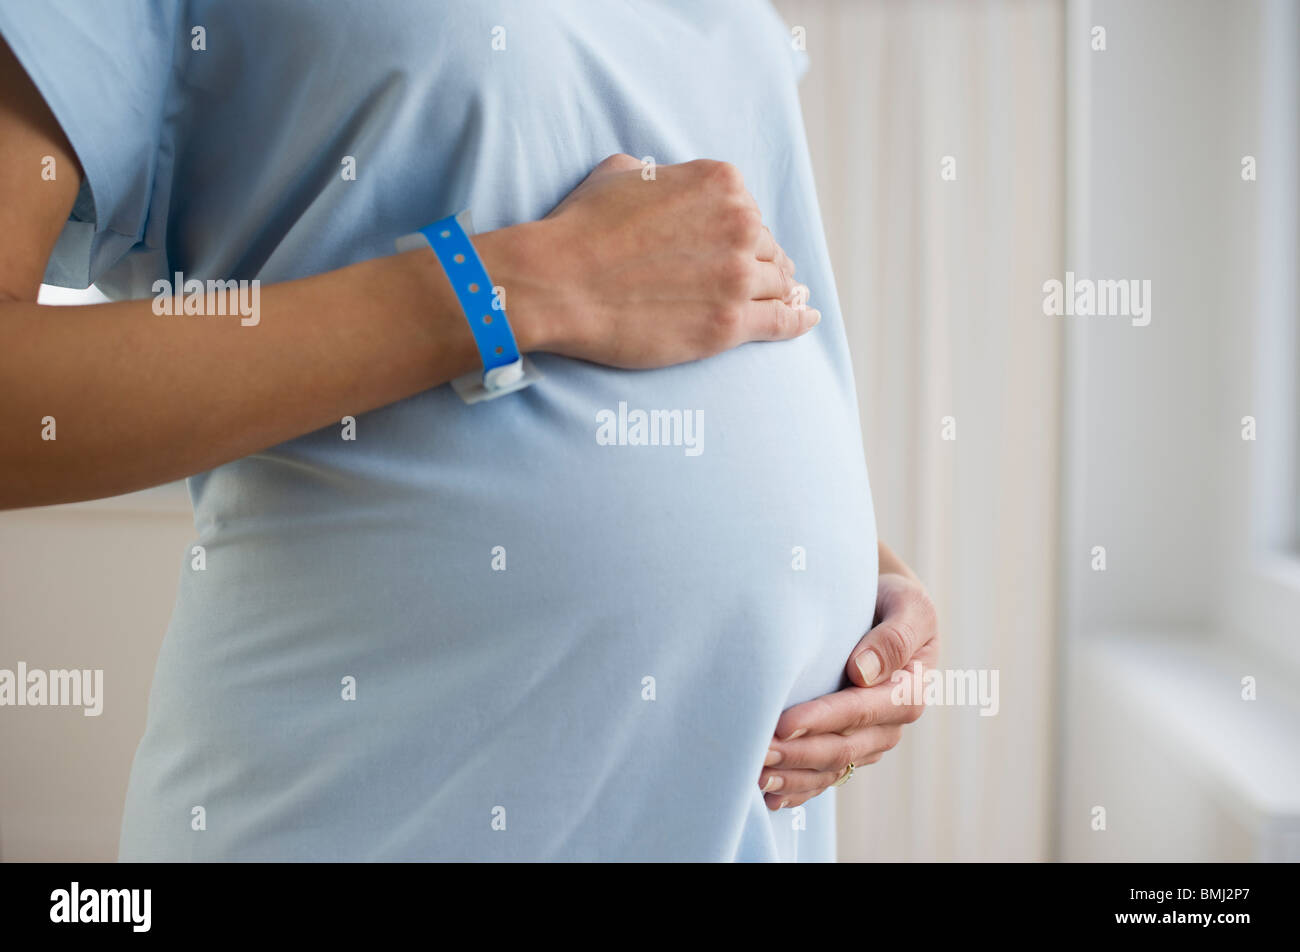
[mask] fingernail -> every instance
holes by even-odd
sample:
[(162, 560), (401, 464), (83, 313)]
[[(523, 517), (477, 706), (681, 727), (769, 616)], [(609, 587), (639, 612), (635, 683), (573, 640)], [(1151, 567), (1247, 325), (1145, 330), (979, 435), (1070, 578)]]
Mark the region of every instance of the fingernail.
[(790, 803), (790, 799), (785, 799), (780, 802), (778, 809), (782, 809), (786, 807)]
[(782, 755), (780, 751), (773, 749), (768, 749), (763, 766), (771, 766), (779, 763), (782, 758)]
[(820, 322), (821, 316), (819, 311), (815, 310), (811, 310), (811, 318), (810, 327), (815, 326)]
[(788, 735), (785, 739), (787, 742), (798, 738), (807, 733), (807, 729), (801, 728)]
[(873, 685), (881, 672), (880, 660), (874, 651), (869, 649), (865, 651), (855, 659), (865, 684), (869, 686)]
[(777, 789), (781, 786), (782, 780), (781, 778), (775, 775), (770, 775), (762, 788), (761, 792), (766, 793)]

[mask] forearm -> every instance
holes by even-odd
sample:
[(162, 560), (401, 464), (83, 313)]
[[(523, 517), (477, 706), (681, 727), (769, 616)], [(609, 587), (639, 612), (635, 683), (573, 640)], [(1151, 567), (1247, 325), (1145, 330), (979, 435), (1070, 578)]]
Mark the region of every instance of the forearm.
[[(0, 41), (0, 329), (0, 509), (68, 502), (123, 493), (200, 472), (440, 385), (481, 365), (473, 335), (433, 251), (425, 249), (365, 262), (316, 276), (260, 288), (257, 321), (246, 326), (228, 291), (224, 315), (158, 315), (151, 299), (73, 308), (49, 308), (35, 303), (41, 278), (79, 193), (82, 170), (65, 135), (30, 80)], [(702, 359), (748, 342), (787, 340), (808, 332), (820, 317), (814, 309), (795, 306), (794, 264), (774, 240), (735, 166), (706, 159), (660, 167), (650, 187), (636, 158), (618, 153), (601, 162), (545, 219), (478, 235), (473, 240), (493, 283), (507, 289), (510, 321), (521, 352), (540, 350), (625, 369), (657, 368)], [(46, 156), (65, 172), (33, 189), (31, 183)], [(203, 227), (224, 228), (219, 217)]]
[[(481, 366), (472, 333), (432, 251), (424, 250), (361, 263), (316, 276), (260, 289), (258, 321), (244, 326), (241, 316), (156, 315), (152, 299), (57, 310), (35, 304), (39, 284), (83, 185), (84, 167), (40, 93), (0, 37), (0, 380), (0, 509), (65, 502), (126, 492), (199, 472), (437, 386)], [(473, 240), (493, 282), (507, 289), (510, 320), (521, 352), (543, 350), (612, 367), (655, 368), (699, 360), (751, 341), (783, 341), (807, 333), (820, 319), (794, 281), (795, 266), (773, 238), (736, 165), (704, 159), (660, 167), (648, 186), (640, 160), (620, 153), (604, 159), (545, 219), (478, 235)], [(190, 227), (233, 228), (221, 215)], [(32, 186), (46, 167), (63, 171)]]
[[(470, 330), (433, 253), (423, 250), (368, 261), (316, 276), (260, 288), (259, 322), (243, 327), (236, 307), (226, 307), (226, 315), (156, 315), (151, 299), (77, 307), (49, 307), (21, 301), (0, 301), (4, 346), (0, 358), (0, 508), (42, 505), (119, 494), (190, 475), (434, 387), (480, 365)], [(494, 282), (509, 283), (525, 246), (517, 227), (474, 238)], [(522, 351), (536, 349), (541, 340), (526, 306), (510, 316)], [(56, 440), (42, 439), (44, 418), (54, 417)]]

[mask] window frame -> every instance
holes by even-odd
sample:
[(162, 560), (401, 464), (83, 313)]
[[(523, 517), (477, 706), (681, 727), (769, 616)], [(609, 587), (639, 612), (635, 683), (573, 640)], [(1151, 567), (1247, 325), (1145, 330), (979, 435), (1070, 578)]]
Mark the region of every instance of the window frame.
[(1257, 263), (1253, 319), (1250, 323), (1255, 370), (1247, 396), (1251, 404), (1241, 414), (1255, 416), (1257, 431), (1246, 462), (1249, 491), (1246, 519), (1235, 529), (1240, 598), (1233, 598), (1233, 610), (1241, 609), (1240, 621), (1229, 621), (1225, 627), (1260, 646), (1269, 656), (1300, 667), (1300, 412), (1300, 297), (1297, 274), (1300, 268), (1300, 189), (1287, 167), (1300, 142), (1294, 118), (1300, 108), (1300, 12), (1293, 3), (1272, 2), (1263, 8), (1258, 166), (1260, 178), (1266, 176), (1270, 199), (1261, 199), (1257, 222)]

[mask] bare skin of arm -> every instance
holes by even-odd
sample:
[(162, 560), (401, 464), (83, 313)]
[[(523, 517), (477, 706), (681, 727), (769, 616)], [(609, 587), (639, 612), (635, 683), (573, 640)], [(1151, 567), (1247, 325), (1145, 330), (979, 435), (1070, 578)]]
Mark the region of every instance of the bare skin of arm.
[(892, 574), (901, 575), (914, 581), (919, 582), (918, 578), (909, 566), (882, 541), (878, 541), (878, 558), (880, 575)]
[[(0, 335), (0, 510), (110, 496), (188, 476), (423, 391), (479, 368), (478, 355), (468, 325), (433, 253), (425, 249), (367, 261), (311, 277), (262, 287), (257, 326), (242, 326), (238, 317), (154, 314), (152, 299), (56, 308), (35, 303), (44, 268), (80, 188), (81, 167), (67, 138), (19, 64), (0, 41)], [(804, 334), (820, 319), (816, 311), (795, 306), (794, 265), (774, 241), (735, 167), (704, 160), (659, 168), (655, 181), (642, 181), (639, 161), (622, 154), (608, 158), (546, 218), (474, 236), (474, 243), (493, 282), (507, 288), (510, 320), (522, 352), (545, 351), (618, 367), (651, 368), (701, 359), (751, 340), (781, 340)], [(53, 182), (41, 179), (42, 157), (53, 156), (59, 173)], [(55, 418), (57, 439), (41, 439), (45, 417)]]

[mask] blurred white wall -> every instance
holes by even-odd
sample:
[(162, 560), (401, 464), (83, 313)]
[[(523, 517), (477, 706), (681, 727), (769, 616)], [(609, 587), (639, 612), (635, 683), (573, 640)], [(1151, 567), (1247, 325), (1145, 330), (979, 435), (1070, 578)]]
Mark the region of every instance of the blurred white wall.
[(104, 712), (93, 718), (72, 707), (5, 707), (0, 717), (0, 859), (115, 861), (119, 828), (131, 760), (144, 727), (147, 697), (157, 653), (170, 615), (183, 557), (194, 534), (188, 498), (166, 489), (110, 501), (0, 513), (0, 666), (12, 669), (22, 660), (32, 668), (104, 670)]
[[(1000, 713), (984, 718), (975, 707), (933, 708), (906, 733), (902, 744), (840, 791), (841, 858), (850, 860), (1045, 859), (1049, 854), (1052, 793), (1061, 325), (1042, 315), (1040, 284), (1062, 268), (1064, 231), (1064, 10), (1062, 2), (840, 2), (833, 0), (777, 3), (789, 26), (805, 26), (811, 66), (801, 91), (831, 254), (851, 345), (880, 536), (920, 573), (937, 601), (943, 633), (943, 668), (998, 670)], [(944, 439), (945, 417), (955, 425), (955, 439)]]
[[(1150, 279), (1153, 289), (1150, 325), (1100, 318), (1067, 321), (1065, 534), (1063, 553), (1066, 716), (1060, 732), (1062, 810), (1057, 830), (1059, 856), (1081, 860), (1300, 860), (1300, 554), (1295, 545), (1298, 345), (1297, 143), (1300, 127), (1300, 7), (1290, 0), (1224, 3), (1213, 0), (1072, 2), (1067, 26), (1069, 146), (1068, 267), (1086, 276)], [(1090, 39), (1098, 26), (1106, 28), (1106, 51), (1094, 51)], [(1105, 547), (1106, 570), (1095, 570), (1094, 547)], [(1245, 417), (1253, 419), (1255, 439), (1243, 439)]]

